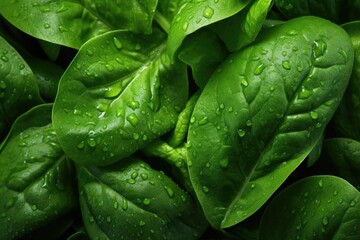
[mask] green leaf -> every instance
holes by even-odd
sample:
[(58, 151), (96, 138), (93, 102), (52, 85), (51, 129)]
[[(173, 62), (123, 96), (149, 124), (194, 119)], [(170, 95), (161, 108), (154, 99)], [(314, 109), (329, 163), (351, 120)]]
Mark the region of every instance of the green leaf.
[(184, 40), (178, 55), (179, 59), (190, 66), (192, 69), (194, 79), (196, 83), (199, 87), (203, 89), (216, 68), (225, 60), (229, 53), (228, 52), (222, 41), (218, 38), (216, 34), (209, 30), (204, 30), (202, 29), (194, 33)]
[(80, 194), (80, 201), (83, 219), (87, 231), (92, 238), (117, 239), (127, 238), (132, 239), (136, 239), (145, 238), (149, 236), (154, 239), (195, 239), (200, 236), (206, 226), (206, 222), (199, 208), (187, 193), (181, 189), (169, 178), (163, 173), (152, 169), (145, 163), (134, 158), (130, 158), (115, 165), (103, 168), (91, 167), (87, 168), (78, 166), (78, 174)]
[(295, 18), (300, 16), (311, 15), (318, 16), (332, 21), (337, 23), (341, 23), (347, 21), (347, 16), (346, 5), (346, 1), (340, 0), (314, 0), (310, 1), (306, 0), (275, 0), (276, 7), (282, 14), (288, 18)]
[(55, 1), (51, 0), (40, 0), (36, 1), (18, 0), (4, 0), (0, 2), (0, 14), (4, 16), (8, 21), (23, 31), (34, 37), (54, 43), (78, 49), (86, 41), (95, 36), (108, 31), (118, 29), (126, 29), (134, 32), (147, 33), (151, 33), (152, 21), (157, 4), (157, 0), (142, 0), (130, 1), (126, 0), (114, 1), (88, 0), (76, 0), (72, 1), (60, 0)]
[(67, 221), (63, 218), (73, 210), (76, 204), (74, 196), (74, 191), (72, 187), (72, 177), (73, 167), (71, 163), (65, 156), (59, 144), (56, 136), (51, 124), (51, 109), (52, 105), (39, 105), (19, 117), (14, 124), (10, 133), (0, 151), (0, 196), (0, 229), (3, 239), (17, 239), (33, 232), (56, 221), (65, 220), (65, 226)]
[(251, 0), (228, 0), (224, 1), (220, 0), (205, 0), (207, 1), (190, 0), (184, 5), (176, 15), (172, 21), (168, 39), (168, 49), (170, 57), (173, 58), (183, 41), (187, 36), (203, 27), (227, 18), (234, 15), (243, 9), (248, 5)]
[(227, 228), (239, 223), (256, 212), (306, 157), (320, 138), (326, 125), (330, 120), (346, 88), (353, 64), (353, 50), (349, 37), (342, 28), (326, 20), (315, 17), (301, 17), (263, 31), (254, 43), (229, 57), (217, 70), (209, 81), (196, 104), (189, 129), (188, 163), (191, 181), (208, 220), (216, 228)]
[(324, 141), (324, 149), (326, 153), (326, 165), (331, 167), (336, 174), (337, 175), (345, 179), (355, 186), (358, 189), (360, 189), (360, 142), (351, 139), (345, 138), (332, 138)]
[(267, 207), (262, 217), (259, 238), (263, 240), (269, 239), (273, 240), (294, 239), (322, 239), (345, 240), (355, 240), (360, 238), (360, 220), (359, 216), (360, 208), (360, 193), (351, 184), (340, 178), (333, 176), (313, 176), (301, 180), (288, 187), (273, 199)]
[(15, 49), (0, 36), (0, 140), (6, 135), (11, 125), (19, 115), (25, 112), (34, 106), (43, 102), (39, 95), (39, 91), (36, 79), (30, 68), (24, 60)]
[(39, 89), (40, 94), (43, 99), (48, 102), (54, 102), (57, 92), (59, 80), (64, 72), (62, 68), (55, 64), (49, 61), (43, 60), (39, 58), (33, 57), (28, 57), (27, 62), (30, 66), (36, 78)]
[(165, 50), (166, 44), (165, 37), (160, 31), (156, 31), (151, 35), (135, 35), (129, 32), (115, 31), (103, 35), (91, 40), (84, 45), (64, 74), (60, 81), (58, 94), (54, 105), (53, 116), (54, 126), (65, 153), (77, 163), (103, 165), (114, 163), (129, 155), (170, 130), (174, 127), (179, 113), (186, 103), (188, 92), (186, 66), (180, 62), (172, 63), (167, 56)]
[(217, 32), (219, 36), (225, 43), (230, 52), (236, 51), (253, 42), (260, 31), (266, 18), (267, 14), (273, 3), (273, 0), (255, 0), (244, 9), (237, 14), (220, 22), (214, 24), (211, 28), (212, 29)]
[(354, 50), (354, 64), (351, 77), (345, 94), (341, 102), (337, 111), (334, 116), (334, 122), (333, 127), (336, 132), (337, 136), (342, 137), (351, 138), (360, 141), (360, 33), (359, 29), (360, 25), (360, 21), (348, 23), (342, 26), (347, 32), (351, 38)]

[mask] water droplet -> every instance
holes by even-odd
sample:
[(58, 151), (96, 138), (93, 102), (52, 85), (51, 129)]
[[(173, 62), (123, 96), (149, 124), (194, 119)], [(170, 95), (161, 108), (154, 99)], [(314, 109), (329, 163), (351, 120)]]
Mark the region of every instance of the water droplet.
[(5, 62), (8, 62), (9, 61), (8, 57), (4, 56), (1, 56), (1, 60)]
[(219, 163), (220, 167), (223, 168), (227, 168), (229, 163), (229, 160), (226, 158), (222, 159), (219, 161)]
[(135, 184), (136, 182), (137, 181), (133, 179), (129, 179), (126, 181), (130, 184)]
[(105, 66), (107, 70), (111, 72), (112, 71), (114, 70), (114, 66), (110, 64), (106, 64)]
[(211, 165), (210, 162), (206, 162), (205, 167), (210, 168)]
[(246, 87), (248, 86), (248, 81), (246, 79), (242, 79), (241, 82), (242, 85)]
[(112, 220), (110, 216), (108, 216), (106, 220), (109, 224), (111, 221)]
[(318, 118), (318, 114), (316, 112), (312, 111), (310, 113), (310, 117), (315, 120), (316, 119)]
[(119, 205), (117, 201), (115, 201), (113, 205), (114, 209), (118, 209), (118, 205)]
[(131, 114), (126, 117), (126, 118), (130, 123), (133, 127), (136, 127), (139, 121), (139, 120), (136, 114), (134, 113)]
[[(291, 36), (295, 36), (299, 33), (295, 30), (291, 30), (287, 32), (287, 35)], [(293, 8), (292, 4), (288, 4), (291, 5)]]
[(87, 140), (87, 144), (91, 147), (93, 148), (96, 147), (97, 143), (94, 137), (89, 137)]
[(34, 212), (35, 211), (37, 210), (37, 206), (36, 205), (32, 205), (31, 208)]
[(186, 23), (185, 21), (182, 27), (183, 31), (186, 31), (188, 28), (189, 24), (190, 23), (186, 21)]
[(131, 174), (131, 178), (134, 179), (136, 179), (138, 175), (138, 173), (139, 172), (135, 171)]
[(246, 126), (250, 127), (252, 124), (252, 120), (248, 119), (246, 122)]
[(356, 205), (355, 201), (353, 200), (350, 202), (350, 206), (353, 207)]
[(77, 145), (77, 148), (81, 150), (82, 149), (85, 147), (85, 143), (86, 142), (82, 141)]
[(149, 179), (148, 178), (148, 174), (144, 173), (141, 173), (140, 175), (143, 180)]
[(256, 185), (254, 184), (252, 184), (251, 187), (251, 189), (254, 189)]
[(287, 54), (287, 52), (286, 51), (282, 51), (282, 56), (286, 56)]
[(141, 220), (139, 223), (140, 226), (144, 226), (146, 223), (145, 222)]
[(90, 223), (93, 223), (95, 220), (93, 216), (90, 216), (89, 219)]
[(92, 50), (88, 49), (86, 51), (88, 56), (93, 56), (94, 54)]
[(322, 40), (318, 40), (314, 41), (312, 48), (313, 48), (313, 54), (315, 59), (320, 57), (324, 55), (326, 52), (327, 48), (327, 44)]
[(263, 71), (265, 69), (265, 65), (264, 64), (260, 64), (255, 68), (254, 73), (256, 75), (260, 75)]
[(113, 40), (115, 47), (119, 50), (123, 49), (121, 48), (123, 47), (121, 42), (118, 38), (114, 37)]
[(133, 133), (132, 135), (134, 140), (138, 140), (140, 137), (138, 133)]
[(313, 93), (313, 92), (307, 89), (303, 86), (302, 86), (299, 94), (299, 98), (302, 99), (307, 99), (314, 94)]
[(208, 6), (206, 6), (203, 12), (203, 15), (204, 17), (209, 19), (212, 18), (212, 17), (214, 13), (214, 9)]
[(45, 23), (44, 26), (45, 29), (50, 29), (51, 27), (51, 25), (47, 23)]
[(208, 123), (208, 119), (209, 118), (205, 117), (203, 118), (200, 120), (199, 120), (198, 124), (200, 125), (204, 125)]
[(196, 122), (196, 118), (194, 116), (190, 118), (190, 123), (192, 124)]
[(143, 204), (147, 206), (150, 205), (151, 201), (150, 199), (146, 198), (143, 200)]
[(245, 136), (246, 132), (245, 130), (241, 129), (239, 129), (238, 132), (239, 137), (241, 137), (241, 138)]
[(122, 200), (121, 208), (125, 211), (128, 209), (128, 201), (125, 199)]
[(290, 65), (289, 61), (285, 60), (283, 61), (282, 62), (282, 67), (287, 70), (290, 70), (291, 69), (291, 65)]
[(209, 192), (209, 188), (206, 186), (202, 186), (202, 188), (203, 192), (208, 193)]
[(58, 28), (61, 33), (67, 32), (68, 31), (65, 27), (60, 25), (59, 28)]
[(174, 191), (169, 187), (165, 187), (165, 189), (169, 197), (172, 198), (174, 197)]

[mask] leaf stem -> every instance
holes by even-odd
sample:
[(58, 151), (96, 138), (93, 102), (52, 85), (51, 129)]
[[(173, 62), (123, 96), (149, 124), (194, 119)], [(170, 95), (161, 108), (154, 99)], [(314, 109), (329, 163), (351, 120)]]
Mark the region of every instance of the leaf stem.
[(154, 17), (155, 20), (166, 33), (169, 34), (170, 28), (170, 23), (166, 17), (161, 13), (158, 11), (156, 11)]

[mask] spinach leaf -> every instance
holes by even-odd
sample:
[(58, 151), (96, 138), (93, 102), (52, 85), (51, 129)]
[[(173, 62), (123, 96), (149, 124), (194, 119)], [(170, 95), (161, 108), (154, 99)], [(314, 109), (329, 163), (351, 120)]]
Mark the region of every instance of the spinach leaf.
[(346, 1), (342, 0), (314, 0), (310, 1), (306, 0), (275, 0), (275, 4), (281, 13), (288, 18), (293, 18), (301, 16), (309, 15), (313, 15), (328, 19), (334, 22), (339, 23), (346, 21)]
[(344, 137), (354, 139), (360, 141), (360, 33), (359, 29), (360, 25), (360, 21), (356, 21), (348, 24), (344, 24), (343, 27), (347, 32), (351, 38), (354, 50), (354, 64), (351, 77), (345, 94), (334, 117), (334, 121), (333, 127), (336, 131), (336, 135), (340, 137)]
[(169, 32), (168, 41), (168, 49), (170, 57), (173, 58), (183, 41), (187, 36), (203, 27), (224, 19), (234, 15), (243, 9), (248, 5), (251, 0), (228, 0), (224, 1), (220, 0), (204, 1), (193, 0), (189, 0), (182, 7), (176, 15), (171, 23), (171, 27)]
[(165, 35), (155, 29), (152, 35), (138, 35), (122, 31), (111, 32), (90, 40), (82, 48), (60, 80), (58, 94), (55, 101), (53, 113), (54, 127), (65, 153), (77, 163), (103, 165), (114, 163), (129, 155), (170, 130), (174, 127), (179, 113), (185, 105), (188, 97), (188, 84), (186, 66), (180, 62), (173, 62), (167, 57)]
[(52, 62), (44, 60), (34, 57), (27, 58), (27, 62), (30, 66), (36, 78), (39, 89), (40, 94), (42, 99), (47, 102), (54, 102), (57, 92), (59, 80), (64, 72), (62, 68)]
[(6, 135), (11, 125), (19, 115), (30, 109), (32, 107), (43, 102), (39, 95), (39, 91), (35, 76), (28, 65), (15, 49), (6, 41), (0, 36), (0, 140)]
[(360, 219), (358, 215), (360, 208), (360, 193), (351, 184), (340, 178), (333, 176), (312, 176), (301, 180), (288, 187), (273, 199), (267, 207), (261, 221), (259, 239), (263, 240), (268, 239), (274, 240), (281, 239), (325, 239), (342, 240), (359, 239), (360, 235)]
[(25, 0), (4, 0), (0, 2), (0, 14), (15, 26), (25, 32), (37, 38), (78, 49), (85, 42), (91, 38), (107, 31), (118, 29), (125, 29), (136, 32), (145, 33), (151, 33), (152, 21), (157, 4), (157, 0), (143, 0), (129, 1), (125, 0), (115, 1), (87, 0), (76, 0), (72, 1), (60, 0), (56, 1), (50, 0), (29, 1)]
[[(65, 156), (60, 146), (55, 133), (51, 125), (51, 113), (52, 105), (39, 105), (19, 117), (14, 124), (10, 133), (5, 142), (2, 144), (0, 152), (0, 196), (0, 229), (3, 239), (17, 239), (23, 236), (26, 236), (43, 227), (58, 220), (58, 226), (64, 221), (64, 226), (68, 226), (68, 220), (64, 219), (74, 208), (76, 204), (72, 182), (73, 165)], [(49, 233), (53, 235), (54, 231)]]
[(127, 238), (132, 239), (139, 239), (145, 237), (149, 237), (153, 239), (194, 239), (199, 237), (206, 227), (206, 222), (200, 209), (187, 193), (181, 189), (168, 177), (164, 173), (151, 169), (149, 165), (138, 159), (131, 157), (110, 167), (84, 167), (78, 166), (78, 174), (80, 194), (80, 202), (85, 226), (87, 231), (92, 238), (117, 239)]
[(192, 68), (192, 74), (195, 81), (198, 86), (203, 89), (216, 68), (225, 60), (229, 53), (223, 43), (216, 34), (209, 30), (202, 29), (194, 33), (184, 40), (183, 44), (179, 51), (178, 58), (188, 65)]
[(245, 9), (241, 11), (237, 14), (220, 22), (215, 23), (211, 28), (218, 33), (219, 37), (224, 41), (229, 51), (233, 52), (238, 50), (254, 41), (256, 37), (260, 31), (264, 21), (265, 21), (268, 12), (273, 4), (273, 0), (255, 0), (248, 5)]
[(333, 174), (335, 174), (347, 180), (359, 190), (360, 190), (360, 142), (352, 139), (344, 138), (331, 138), (324, 141), (324, 151), (326, 152), (324, 160), (325, 164), (333, 170)]
[(353, 49), (349, 37), (342, 28), (326, 20), (315, 17), (301, 17), (262, 31), (254, 43), (229, 57), (217, 70), (209, 81), (196, 104), (189, 129), (188, 165), (191, 181), (208, 220), (214, 228), (227, 228), (239, 223), (256, 212), (304, 159), (311, 151), (321, 136), (326, 125), (330, 120), (344, 92), (349, 80), (353, 63)]

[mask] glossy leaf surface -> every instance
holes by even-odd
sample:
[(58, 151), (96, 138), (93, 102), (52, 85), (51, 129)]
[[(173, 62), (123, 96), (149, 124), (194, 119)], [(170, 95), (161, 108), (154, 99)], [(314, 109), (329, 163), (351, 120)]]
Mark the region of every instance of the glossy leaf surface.
[(191, 179), (200, 202), (207, 218), (215, 228), (226, 228), (237, 224), (257, 211), (304, 159), (315, 145), (321, 136), (326, 125), (330, 120), (345, 90), (350, 76), (353, 63), (353, 49), (349, 38), (345, 31), (331, 22), (315, 17), (304, 17), (288, 21), (281, 25), (262, 31), (255, 43), (231, 56), (218, 69), (209, 81), (196, 104), (189, 129), (188, 165)]
[[(87, 0), (78, 0), (72, 1), (60, 0), (56, 1), (48, 0), (31, 1), (23, 0), (4, 0), (0, 2), (0, 13), (11, 23), (18, 28), (32, 36), (54, 43), (75, 48), (79, 48), (85, 42), (91, 38), (107, 31), (118, 29), (127, 29), (135, 32), (146, 33), (151, 33), (152, 21), (157, 4), (157, 0), (139, 0), (129, 1), (125, 0), (115, 1)], [(27, 14), (23, 14), (24, 10)]]
[(220, 0), (206, 1), (191, 0), (184, 4), (172, 21), (168, 39), (168, 49), (170, 57), (173, 58), (185, 38), (190, 34), (198, 30), (203, 27), (227, 18), (234, 15), (243, 9), (249, 4), (250, 0), (228, 0), (224, 1)]
[(4, 137), (9, 130), (12, 124), (18, 116), (36, 105), (42, 103), (42, 99), (40, 98), (39, 91), (36, 79), (31, 69), (17, 51), (0, 36), (0, 140)]
[(92, 167), (86, 168), (78, 166), (78, 174), (80, 193), (80, 201), (84, 223), (88, 233), (94, 238), (115, 239), (129, 238), (133, 239), (137, 239), (149, 237), (153, 239), (193, 239), (198, 237), (202, 232), (206, 226), (202, 213), (188, 194), (177, 186), (174, 182), (163, 173), (152, 169), (145, 162), (132, 158), (109, 167), (100, 168)]
[(334, 138), (328, 139), (324, 142), (324, 149), (326, 153), (326, 158), (323, 160), (327, 166), (331, 166), (334, 171), (336, 175), (340, 176), (348, 181), (359, 190), (360, 188), (360, 142), (351, 139), (345, 138)]
[(187, 79), (186, 66), (179, 62), (172, 63), (164, 52), (165, 46), (165, 37), (160, 31), (154, 31), (154, 35), (135, 35), (128, 32), (117, 31), (105, 34), (86, 43), (64, 74), (60, 81), (58, 94), (55, 102), (53, 114), (54, 127), (65, 152), (72, 160), (82, 164), (89, 164), (104, 165), (113, 163), (129, 155), (156, 138), (169, 131), (175, 125), (178, 114), (186, 104), (187, 98)]
[(233, 52), (238, 50), (254, 41), (256, 37), (260, 31), (265, 20), (268, 12), (272, 5), (273, 0), (257, 0), (251, 2), (245, 9), (241, 11), (237, 14), (232, 17), (228, 18), (221, 22), (215, 24), (210, 28), (215, 30), (218, 34), (220, 38), (224, 41), (229, 51)]
[(65, 156), (59, 144), (54, 131), (51, 125), (51, 105), (41, 105), (32, 109), (17, 119), (5, 143), (2, 144), (0, 152), (0, 196), (0, 229), (3, 239), (18, 239), (19, 237), (26, 236), (36, 230), (53, 222), (61, 219), (73, 209), (76, 203), (72, 186), (72, 177), (73, 167), (71, 163)]
[(360, 141), (360, 33), (359, 29), (360, 25), (360, 21), (348, 23), (343, 25), (343, 27), (347, 32), (351, 38), (354, 50), (354, 64), (351, 77), (349, 83), (348, 87), (344, 96), (334, 117), (334, 123), (333, 125), (337, 136), (342, 137), (351, 138)]
[(267, 207), (262, 218), (259, 239), (264, 240), (269, 239), (273, 240), (292, 239), (322, 239), (345, 240), (355, 240), (360, 238), (360, 219), (358, 215), (360, 208), (360, 192), (343, 179), (333, 176), (312, 176), (301, 180), (288, 187), (273, 199)]

